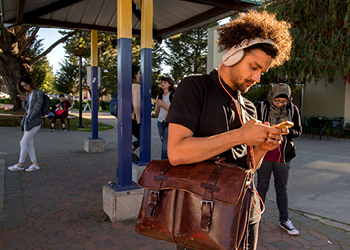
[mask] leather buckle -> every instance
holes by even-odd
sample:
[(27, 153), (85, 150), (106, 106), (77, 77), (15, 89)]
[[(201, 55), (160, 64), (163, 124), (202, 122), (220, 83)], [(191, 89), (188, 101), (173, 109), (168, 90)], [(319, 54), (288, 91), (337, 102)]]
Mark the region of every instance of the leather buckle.
[(210, 205), (210, 210), (212, 213), (213, 209), (213, 201), (207, 200), (201, 200), (201, 204), (200, 208), (202, 212), (203, 210), (203, 203), (209, 203)]
[[(209, 228), (211, 221), (212, 214), (213, 208), (213, 201), (209, 200), (201, 200), (201, 208), (200, 206), (201, 212), (201, 220), (200, 224), (201, 228), (204, 232), (209, 233)], [(210, 205), (210, 209), (208, 212), (208, 208), (204, 209), (203, 210), (203, 205), (207, 205), (206, 204)]]
[[(151, 193), (151, 202), (148, 206), (149, 210), (147, 211), (149, 211), (149, 215), (150, 217), (154, 217), (155, 216), (158, 209), (158, 206), (160, 202), (160, 195), (159, 191), (156, 191), (152, 190)], [(155, 198), (154, 196), (155, 194)]]

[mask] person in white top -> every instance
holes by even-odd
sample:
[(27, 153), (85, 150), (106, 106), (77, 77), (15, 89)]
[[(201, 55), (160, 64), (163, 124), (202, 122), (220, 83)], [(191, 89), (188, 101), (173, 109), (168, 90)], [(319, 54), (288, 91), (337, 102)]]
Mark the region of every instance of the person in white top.
[(167, 77), (162, 77), (161, 80), (161, 87), (158, 95), (156, 99), (155, 113), (158, 115), (158, 123), (157, 121), (159, 135), (162, 143), (162, 148), (161, 159), (167, 159), (167, 153), (168, 131), (168, 124), (166, 121), (166, 119), (171, 102), (175, 89), (173, 80)]
[[(135, 65), (132, 65), (132, 135), (133, 135), (138, 139), (132, 143), (132, 151), (133, 151), (139, 147), (140, 131), (140, 100), (141, 96), (140, 87), (139, 81), (140, 83), (140, 70), (139, 66)], [(139, 159), (134, 159), (137, 160)]]

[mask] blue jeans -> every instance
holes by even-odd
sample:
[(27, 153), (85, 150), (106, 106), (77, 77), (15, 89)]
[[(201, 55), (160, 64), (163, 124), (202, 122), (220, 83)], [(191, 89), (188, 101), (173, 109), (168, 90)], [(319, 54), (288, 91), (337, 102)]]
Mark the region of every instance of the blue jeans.
[(161, 159), (168, 159), (167, 155), (167, 151), (168, 133), (168, 125), (163, 122), (158, 121), (158, 123), (157, 123), (159, 135), (162, 143), (162, 146)]

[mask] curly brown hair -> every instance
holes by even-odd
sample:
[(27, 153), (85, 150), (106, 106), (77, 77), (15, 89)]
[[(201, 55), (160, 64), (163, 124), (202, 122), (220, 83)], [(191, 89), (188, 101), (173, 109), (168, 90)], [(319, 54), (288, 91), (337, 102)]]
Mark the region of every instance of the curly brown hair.
[(270, 68), (281, 65), (290, 58), (290, 53), (292, 45), (292, 39), (289, 32), (290, 24), (285, 21), (277, 21), (276, 16), (265, 11), (261, 12), (254, 10), (247, 13), (241, 13), (239, 18), (236, 19), (222, 27), (218, 27), (219, 37), (218, 41), (219, 53), (241, 43), (245, 39), (253, 39), (258, 37), (264, 39), (272, 39), (279, 49), (277, 52), (272, 45), (266, 44), (258, 44), (246, 49), (246, 52), (252, 49), (259, 48), (272, 57), (273, 60)]

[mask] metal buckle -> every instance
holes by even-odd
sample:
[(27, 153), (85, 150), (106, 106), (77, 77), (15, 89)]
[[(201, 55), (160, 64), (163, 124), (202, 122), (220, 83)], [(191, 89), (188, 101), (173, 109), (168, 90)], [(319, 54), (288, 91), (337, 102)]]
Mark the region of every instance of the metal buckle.
[(212, 213), (213, 209), (213, 201), (207, 200), (201, 200), (201, 204), (200, 208), (202, 212), (203, 208), (203, 203), (210, 203), (210, 209)]

